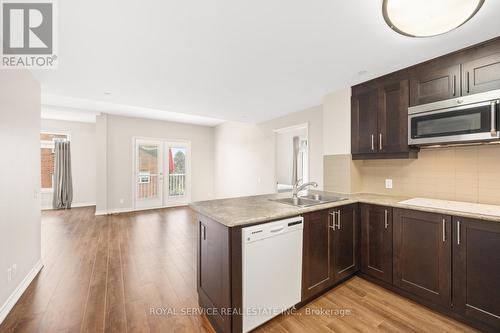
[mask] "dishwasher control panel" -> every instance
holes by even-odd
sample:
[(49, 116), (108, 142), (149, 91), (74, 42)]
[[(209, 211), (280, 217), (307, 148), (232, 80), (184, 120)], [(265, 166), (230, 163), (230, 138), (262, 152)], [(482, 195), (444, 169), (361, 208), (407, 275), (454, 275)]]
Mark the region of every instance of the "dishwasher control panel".
[(303, 229), (303, 217), (298, 216), (296, 217), (288, 218), (286, 219), (262, 224), (244, 228), (242, 230), (242, 239), (244, 243), (246, 243), (264, 239), (270, 237), (272, 237), (279, 234)]

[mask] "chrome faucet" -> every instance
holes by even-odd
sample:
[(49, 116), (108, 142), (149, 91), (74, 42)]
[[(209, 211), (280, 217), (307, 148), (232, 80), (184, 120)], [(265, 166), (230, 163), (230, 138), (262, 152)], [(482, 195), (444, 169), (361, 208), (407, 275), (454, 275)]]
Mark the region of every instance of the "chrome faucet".
[(319, 185), (315, 182), (310, 182), (299, 185), (299, 182), (301, 181), (298, 181), (293, 184), (292, 198), (295, 198), (294, 199), (298, 197), (298, 193), (309, 186), (312, 186), (316, 188)]

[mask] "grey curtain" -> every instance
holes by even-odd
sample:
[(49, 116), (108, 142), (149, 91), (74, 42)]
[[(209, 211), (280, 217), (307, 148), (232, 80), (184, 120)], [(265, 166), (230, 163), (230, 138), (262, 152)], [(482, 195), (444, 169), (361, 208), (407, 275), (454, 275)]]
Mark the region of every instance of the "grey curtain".
[(72, 177), (71, 166), (71, 161), (70, 142), (59, 140), (55, 142), (54, 167), (53, 190), (53, 209), (71, 208), (73, 197)]

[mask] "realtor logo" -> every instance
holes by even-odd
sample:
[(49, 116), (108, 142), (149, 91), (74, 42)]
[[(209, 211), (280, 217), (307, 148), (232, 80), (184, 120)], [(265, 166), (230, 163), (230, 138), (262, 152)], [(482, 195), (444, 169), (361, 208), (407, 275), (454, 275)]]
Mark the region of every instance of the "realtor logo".
[(23, 2), (19, 0), (0, 0), (1, 5), (2, 31), (2, 51), (1, 68), (55, 68), (57, 63), (55, 32), (55, 4), (53, 0)]

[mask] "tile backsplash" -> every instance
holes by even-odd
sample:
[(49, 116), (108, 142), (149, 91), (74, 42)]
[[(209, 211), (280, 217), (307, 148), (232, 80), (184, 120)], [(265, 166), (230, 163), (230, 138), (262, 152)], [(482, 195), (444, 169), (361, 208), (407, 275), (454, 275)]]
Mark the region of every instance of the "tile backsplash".
[[(337, 189), (335, 184), (342, 184), (342, 179), (349, 179), (351, 183), (350, 192), (364, 192), (415, 197), (422, 197), (482, 203), (493, 204), (500, 204), (500, 145), (477, 146), (429, 149), (422, 149), (417, 159), (411, 160), (370, 160), (345, 162), (345, 155), (337, 155), (325, 156), (325, 190), (345, 192), (345, 180), (343, 187)], [(393, 179), (393, 189), (385, 189), (385, 179)], [(344, 166), (342, 168), (336, 167), (339, 163)], [(345, 172), (346, 164), (349, 171)]]

